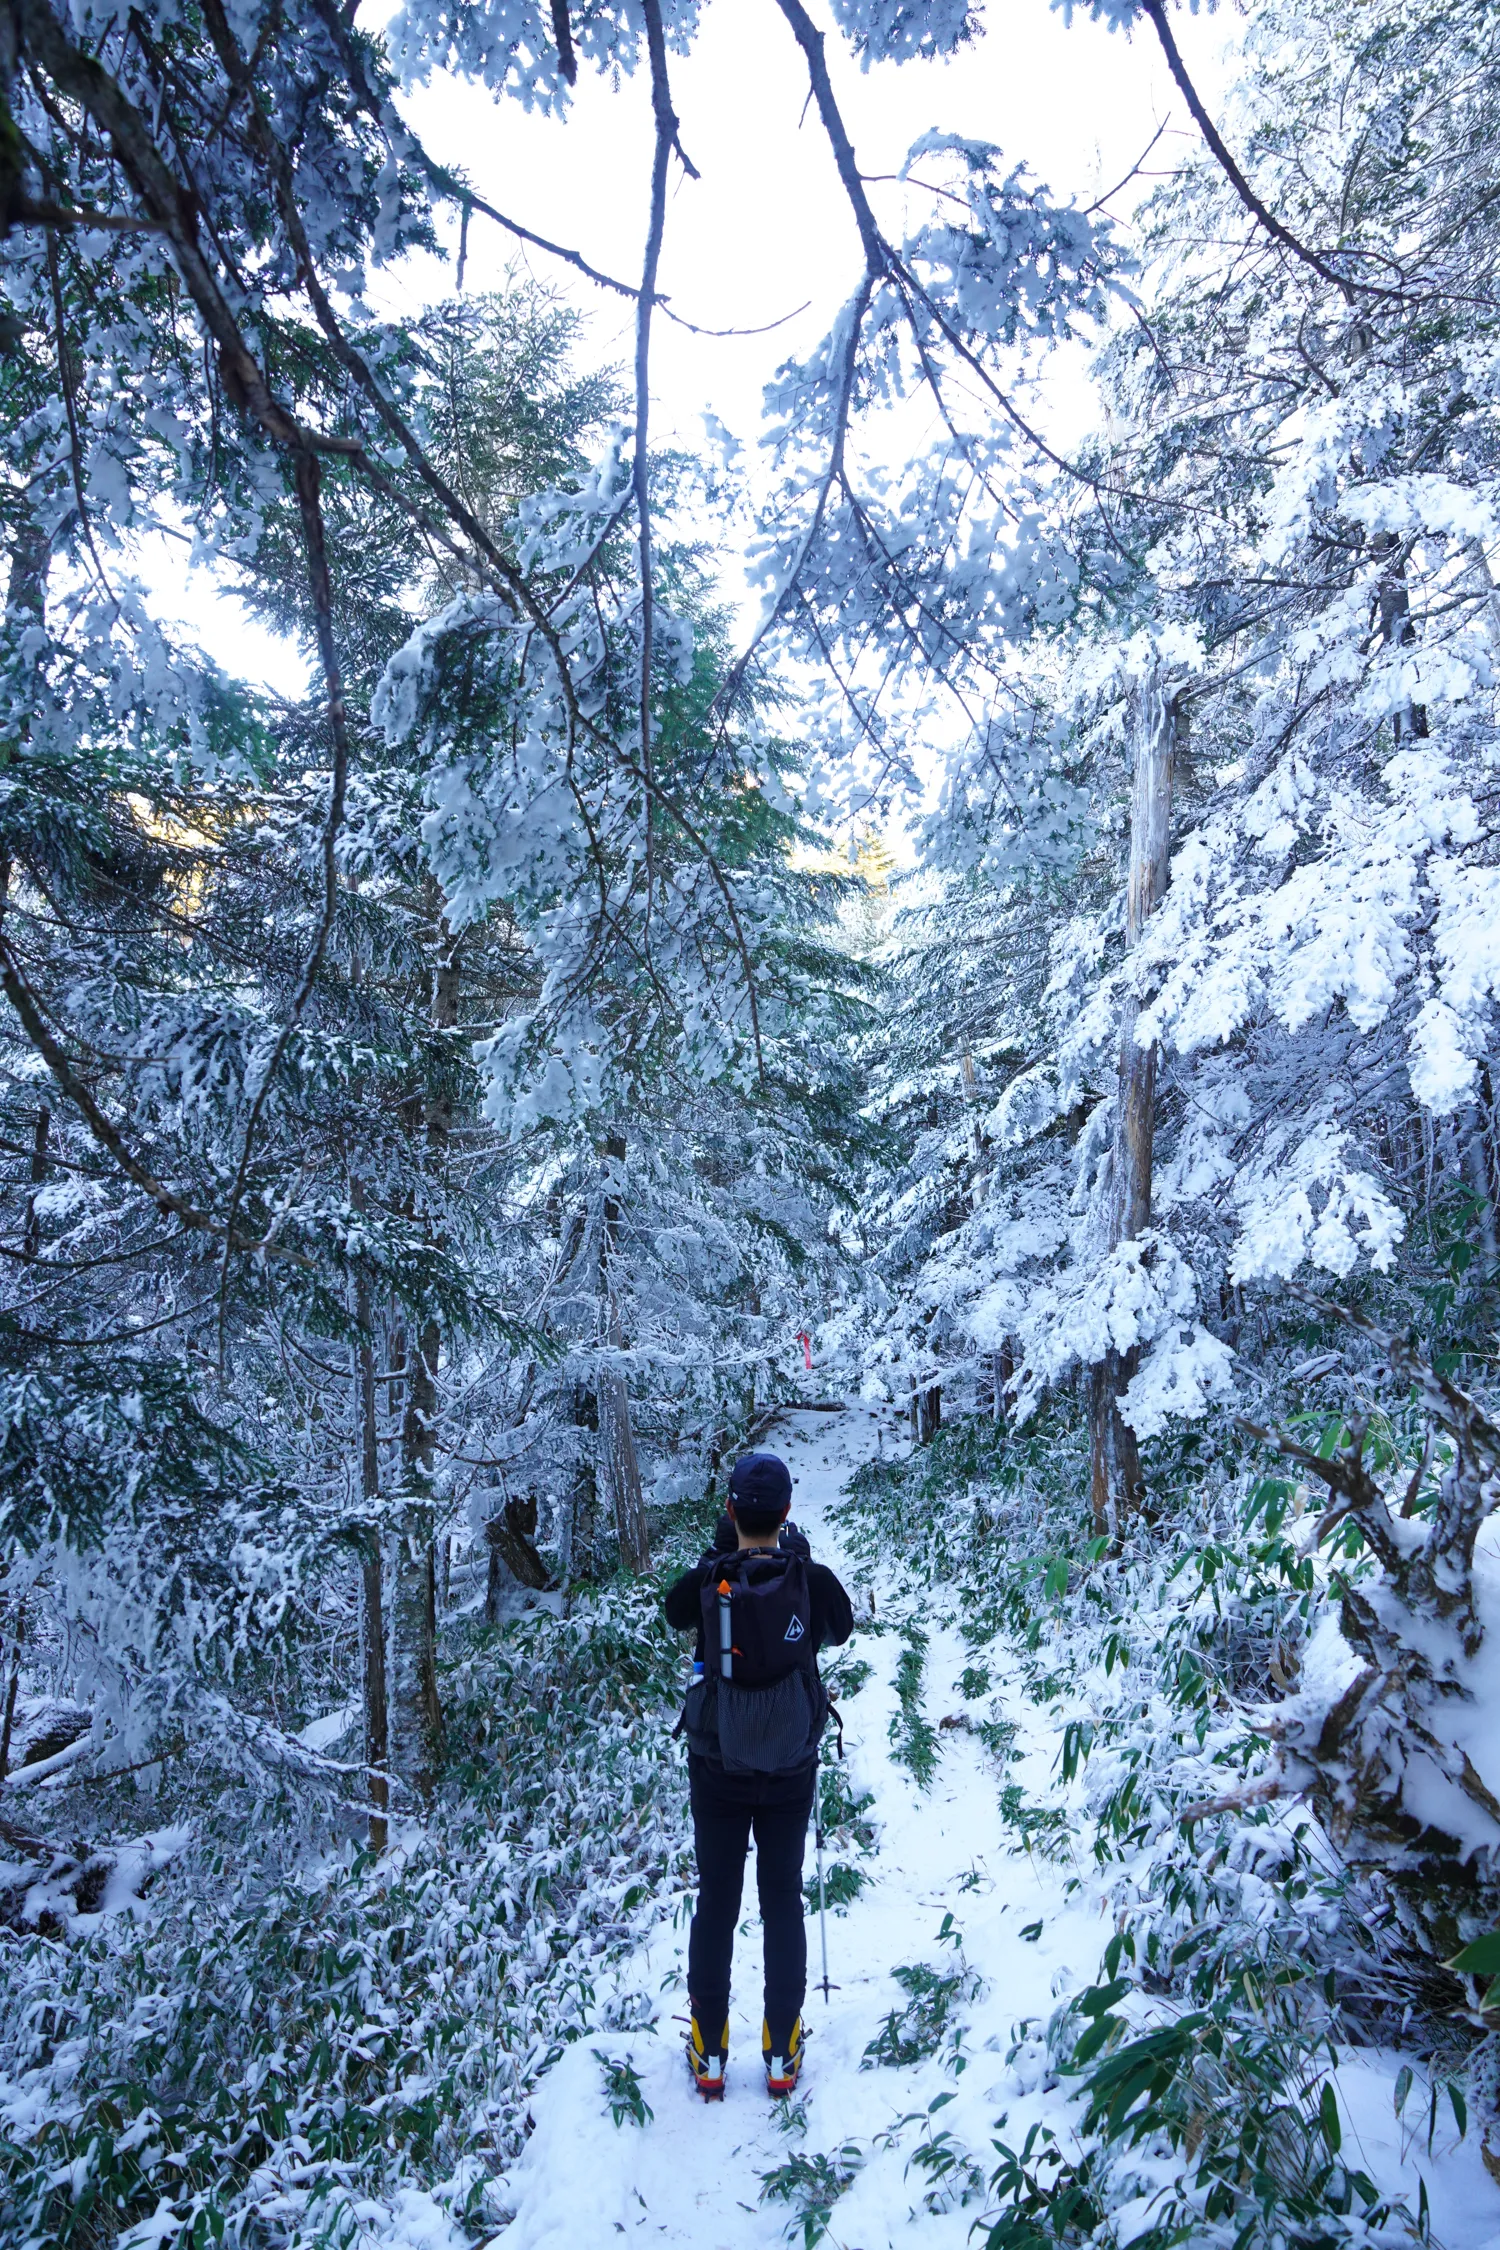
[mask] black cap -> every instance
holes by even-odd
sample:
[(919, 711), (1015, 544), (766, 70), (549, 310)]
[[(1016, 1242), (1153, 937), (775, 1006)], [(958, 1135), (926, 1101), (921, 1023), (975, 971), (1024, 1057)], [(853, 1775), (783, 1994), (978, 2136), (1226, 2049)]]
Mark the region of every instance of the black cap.
[(791, 1504), (792, 1482), (788, 1468), (780, 1458), (770, 1452), (750, 1452), (736, 1461), (730, 1476), (730, 1496), (737, 1509), (747, 1510), (758, 1516), (778, 1515)]

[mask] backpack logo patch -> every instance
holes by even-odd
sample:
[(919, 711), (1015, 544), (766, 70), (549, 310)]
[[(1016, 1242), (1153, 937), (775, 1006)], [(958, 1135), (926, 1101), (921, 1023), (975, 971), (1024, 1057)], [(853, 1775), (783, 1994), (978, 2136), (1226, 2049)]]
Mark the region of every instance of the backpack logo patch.
[(794, 1642), (803, 1637), (805, 1629), (800, 1617), (793, 1615), (788, 1625), (784, 1638), (788, 1642)]

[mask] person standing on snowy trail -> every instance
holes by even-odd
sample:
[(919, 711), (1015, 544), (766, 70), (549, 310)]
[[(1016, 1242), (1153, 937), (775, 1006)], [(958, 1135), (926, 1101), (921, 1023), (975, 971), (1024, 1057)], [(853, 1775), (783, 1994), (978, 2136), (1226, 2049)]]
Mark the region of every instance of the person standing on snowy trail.
[(699, 1894), (689, 1939), (690, 2070), (704, 2098), (721, 2098), (725, 2082), (732, 1951), (750, 1837), (754, 1833), (764, 1946), (763, 2058), (768, 2092), (788, 2096), (798, 2082), (807, 1956), (801, 1868), (817, 1776), (818, 1748), (830, 1705), (816, 1666), (821, 1646), (846, 1642), (854, 1625), (849, 1596), (832, 1571), (812, 1560), (807, 1540), (788, 1523), (791, 1475), (779, 1456), (758, 1451), (741, 1457), (731, 1473), (728, 1515), (735, 1541), (732, 1552), (717, 1543), (666, 1592), (665, 1613), (673, 1628), (700, 1630), (699, 1651), (679, 1728), (686, 1735)]

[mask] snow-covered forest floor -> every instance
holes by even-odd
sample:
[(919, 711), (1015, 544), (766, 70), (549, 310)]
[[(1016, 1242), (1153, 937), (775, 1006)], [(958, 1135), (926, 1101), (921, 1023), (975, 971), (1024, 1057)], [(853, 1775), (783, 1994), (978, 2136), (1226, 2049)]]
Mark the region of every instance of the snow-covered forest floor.
[[(515, 2211), (506, 2250), (560, 2250), (617, 2239), (740, 2250), (789, 2240), (867, 2250), (913, 2241), (956, 2249), (999, 2210), (994, 2182), (1005, 2156), (1053, 2133), (1065, 2162), (1081, 2157), (1079, 2075), (1059, 2072), (1047, 2027), (1072, 1998), (1098, 1990), (1124, 1878), (1149, 1889), (1150, 1851), (1098, 1861), (1082, 1778), (1060, 1784), (1065, 1729), (1082, 1707), (1075, 1692), (1037, 1700), (1034, 1665), (966, 1605), (962, 1589), (921, 1575), (863, 1502), (840, 1498), (859, 1464), (908, 1452), (905, 1416), (852, 1403), (841, 1413), (789, 1413), (770, 1436), (794, 1471), (796, 1518), (854, 1594), (857, 1633), (829, 1670), (844, 1714), (845, 1761), (825, 1742), (825, 1784), (859, 1808), (830, 1850), (829, 1997), (809, 1988), (809, 2056), (797, 2101), (768, 2103), (759, 2074), (760, 1938), (751, 1863), (736, 1953), (729, 2088), (722, 2107), (700, 2103), (681, 2053), (688, 1895), (675, 1894), (649, 1940), (619, 1963), (615, 2011), (649, 2020), (633, 2033), (580, 2038), (543, 2077), (530, 2103), (535, 2130), (496, 2195)], [(1429, 2141), (1426, 2103), (1394, 2104), (1401, 2054), (1370, 2048), (1342, 2058), (1327, 2076), (1342, 2122), (1343, 2154), (1391, 2201), (1417, 2212), (1425, 2191), (1429, 2239), (1458, 2250), (1500, 2242), (1500, 2189), (1444, 2104)], [(1147, 2149), (1112, 2181), (1109, 2242), (1144, 2234), (1179, 2168)], [(817, 1921), (809, 1911), (809, 1980), (819, 1977)], [(1041, 1828), (1018, 1827), (1017, 1804), (1033, 1808)]]
[[(205, 0), (201, 8), (24, 0), (0, 24), (0, 2055), (0, 2250), (593, 2250), (622, 2238), (867, 2250), (908, 2237), (987, 2250), (1482, 2250), (1500, 2238), (1500, 8), (1484, 0), (1247, 0), (1219, 92), (1195, 85), (1183, 0), (1091, 0), (1067, 35), (1119, 115), (1121, 165), (1044, 186), (1043, 148), (942, 109), (987, 33), (1025, 100), (1012, 8), (994, 0), (770, 0), (767, 31), (693, 0)], [(799, 1515), (854, 1591), (861, 1629), (831, 1665), (849, 1745), (824, 1771), (834, 1992), (813, 2000), (806, 2091), (779, 2112), (758, 2091), (755, 1909), (742, 1936), (729, 2098), (699, 2110), (678, 2050), (694, 1865), (677, 1717), (688, 1659), (661, 1597), (710, 1532), (737, 1454), (770, 1432), (793, 1451)], [(781, 327), (732, 256), (695, 276), (680, 221), (711, 172), (762, 240), (827, 243), (842, 277)], [(761, 431), (660, 411), (665, 327), (768, 351)], [(295, 656), (285, 696), (182, 628), (165, 584), (195, 569)], [(698, 95), (707, 16), (768, 75), (747, 136), (716, 134)], [(510, 201), (484, 163), (516, 103), (570, 137)], [(789, 192), (761, 123), (776, 107), (824, 168), (825, 201)], [(1173, 109), (1134, 116), (1111, 38), (1159, 51)], [(862, 96), (898, 73), (924, 124), (904, 163)], [(598, 265), (602, 202), (641, 218), (640, 258)], [(471, 177), (446, 119), (492, 96)], [(648, 133), (618, 167), (582, 102)]]

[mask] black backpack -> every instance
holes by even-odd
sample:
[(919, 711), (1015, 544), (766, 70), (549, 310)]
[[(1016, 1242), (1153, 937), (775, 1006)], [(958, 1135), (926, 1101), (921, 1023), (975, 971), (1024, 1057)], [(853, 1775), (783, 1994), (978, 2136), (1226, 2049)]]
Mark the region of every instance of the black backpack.
[(828, 1716), (828, 1702), (812, 1650), (810, 1592), (805, 1551), (745, 1550), (713, 1558), (700, 1591), (706, 1676), (689, 1690), (681, 1724), (692, 1749), (732, 1773), (780, 1774), (794, 1771), (814, 1758)]
[(811, 1663), (811, 1605), (806, 1556), (795, 1550), (742, 1550), (714, 1558), (700, 1591), (705, 1669), (721, 1681), (729, 1680), (746, 1688), (762, 1688)]

